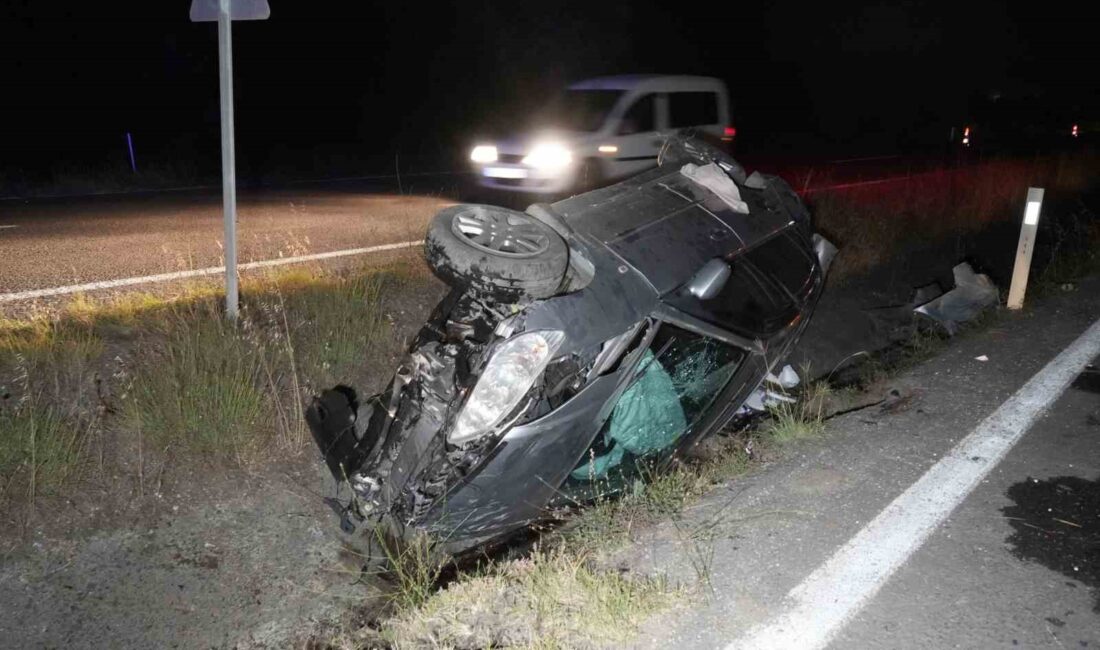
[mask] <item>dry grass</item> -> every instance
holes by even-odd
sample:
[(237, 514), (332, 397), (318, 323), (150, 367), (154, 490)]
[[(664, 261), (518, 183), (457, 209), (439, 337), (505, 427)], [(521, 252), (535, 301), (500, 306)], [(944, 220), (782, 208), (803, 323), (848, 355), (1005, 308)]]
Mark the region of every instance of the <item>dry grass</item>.
[[(246, 464), (277, 449), (287, 455), (301, 452), (308, 437), (301, 411), (310, 392), (338, 382), (369, 388), (379, 383), (376, 370), (402, 347), (385, 315), (383, 302), (396, 303), (396, 294), (425, 282), (417, 273), (384, 268), (335, 273), (299, 268), (250, 277), (242, 283), (242, 319), (234, 326), (221, 316), (221, 293), (209, 284), (197, 283), (170, 297), (132, 292), (99, 301), (80, 295), (48, 316), (0, 322), (0, 489), (6, 500), (22, 501), (61, 488), (89, 463), (89, 442), (111, 439), (124, 444), (99, 444), (101, 466), (104, 448), (113, 453), (183, 452)], [(133, 465), (129, 458), (115, 458), (116, 465)]]
[(24, 494), (32, 501), (37, 494), (55, 491), (69, 478), (78, 473), (89, 434), (98, 423), (100, 414), (96, 400), (93, 363), (103, 352), (103, 341), (87, 329), (69, 326), (55, 326), (48, 321), (37, 320), (23, 323), (0, 322), (0, 498), (9, 497), (16, 486), (26, 486)]
[(892, 182), (811, 194), (809, 199), (817, 227), (843, 250), (830, 273), (831, 280), (839, 281), (864, 273), (886, 262), (903, 250), (936, 243), (979, 231), (995, 222), (1019, 218), (1028, 186), (1039, 186), (1051, 191), (1078, 194), (1093, 181), (1099, 165), (1095, 159), (1063, 156), (1030, 160), (998, 160), (960, 169), (946, 169)]
[(777, 404), (769, 409), (769, 417), (760, 427), (760, 435), (765, 439), (780, 444), (784, 444), (817, 437), (823, 433), (825, 426), (826, 406), (833, 394), (833, 389), (826, 381), (815, 381), (806, 386), (800, 393), (796, 402)]
[(525, 558), (490, 564), (487, 568), (461, 577), (433, 595), (418, 607), (404, 610), (386, 623), (381, 638), (396, 648), (480, 648), (503, 647), (532, 648), (575, 648), (604, 647), (625, 642), (648, 616), (677, 602), (686, 593), (661, 579), (626, 575), (614, 570), (598, 568), (589, 556), (560, 547), (537, 549)]

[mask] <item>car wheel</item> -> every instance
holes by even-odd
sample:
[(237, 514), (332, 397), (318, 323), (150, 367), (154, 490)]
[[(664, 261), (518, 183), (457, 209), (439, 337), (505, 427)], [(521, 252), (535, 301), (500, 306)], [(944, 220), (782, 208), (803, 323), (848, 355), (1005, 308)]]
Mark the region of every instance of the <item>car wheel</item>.
[(425, 243), (425, 252), (428, 263), (440, 278), (453, 286), (471, 286), (492, 291), (505, 291), (536, 298), (546, 298), (556, 293), (563, 279), (568, 263), (568, 250), (565, 243), (553, 229), (525, 213), (489, 205), (456, 205), (440, 211), (429, 226)]

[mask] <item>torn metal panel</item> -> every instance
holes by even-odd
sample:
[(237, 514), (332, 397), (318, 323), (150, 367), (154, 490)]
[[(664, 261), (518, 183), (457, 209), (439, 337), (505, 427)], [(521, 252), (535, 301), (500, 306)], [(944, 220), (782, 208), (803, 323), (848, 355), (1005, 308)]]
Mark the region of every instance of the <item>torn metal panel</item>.
[(954, 267), (953, 271), (956, 287), (950, 291), (918, 307), (914, 310), (940, 323), (952, 336), (958, 329), (958, 325), (973, 319), (986, 309), (997, 304), (999, 300), (999, 291), (990, 278), (984, 274), (977, 274), (968, 263), (964, 262)]

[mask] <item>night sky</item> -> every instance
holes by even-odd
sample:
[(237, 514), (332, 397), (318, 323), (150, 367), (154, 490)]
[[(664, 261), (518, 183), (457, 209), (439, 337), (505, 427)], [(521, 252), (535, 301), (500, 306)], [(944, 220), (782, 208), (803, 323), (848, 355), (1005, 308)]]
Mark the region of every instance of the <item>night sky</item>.
[[(969, 3), (724, 3), (690, 11), (686, 2), (581, 1), (416, 3), (380, 2), (332, 3), (271, 0), (271, 19), (234, 24), (238, 144), (243, 177), (365, 171), (399, 155), (411, 165), (445, 165), (476, 133), (537, 106), (568, 81), (602, 74), (636, 72), (692, 73), (723, 77), (730, 86), (741, 147), (756, 152), (816, 151), (878, 153), (941, 147), (951, 126), (968, 120), (990, 94), (1033, 99), (1051, 119), (1079, 119), (1096, 113), (1100, 50), (1094, 42), (1098, 24), (1079, 5)], [(182, 174), (217, 175), (218, 119), (216, 26), (188, 22), (188, 2), (53, 3), (5, 2), (0, 13), (0, 80), (3, 84), (1, 182), (125, 164), (125, 132), (132, 132), (139, 165), (170, 168)]]

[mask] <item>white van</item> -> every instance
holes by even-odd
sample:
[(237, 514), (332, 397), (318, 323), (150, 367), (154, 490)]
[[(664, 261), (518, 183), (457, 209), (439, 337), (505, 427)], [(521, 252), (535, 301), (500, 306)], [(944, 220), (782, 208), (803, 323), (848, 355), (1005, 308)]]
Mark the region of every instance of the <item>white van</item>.
[(655, 166), (663, 141), (662, 132), (690, 131), (697, 137), (718, 141), (731, 142), (736, 132), (731, 122), (728, 93), (722, 81), (710, 77), (650, 75), (629, 75), (597, 78), (571, 85), (541, 120), (548, 125), (514, 137), (474, 143), (469, 159), (476, 165), (480, 184), (486, 188), (532, 193), (552, 194), (597, 186), (626, 177)]

